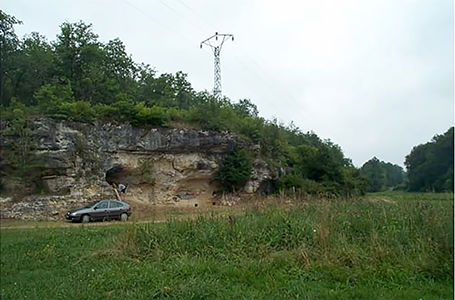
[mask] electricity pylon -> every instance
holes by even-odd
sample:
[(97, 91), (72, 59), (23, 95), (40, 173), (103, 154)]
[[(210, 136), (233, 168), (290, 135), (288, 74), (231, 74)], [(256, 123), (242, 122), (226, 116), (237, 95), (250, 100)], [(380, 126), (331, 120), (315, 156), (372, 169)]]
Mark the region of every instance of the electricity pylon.
[[(204, 44), (212, 48), (214, 53), (214, 86), (213, 93), (216, 98), (221, 98), (221, 78), (220, 59), (220, 55), (221, 49), (225, 41), (230, 38), (234, 41), (234, 36), (231, 34), (219, 34), (217, 31), (214, 35), (208, 38), (200, 43), (200, 47), (201, 49), (203, 44)], [(211, 44), (214, 38), (216, 42), (217, 41), (215, 45)], [(220, 39), (218, 42), (218, 37)]]

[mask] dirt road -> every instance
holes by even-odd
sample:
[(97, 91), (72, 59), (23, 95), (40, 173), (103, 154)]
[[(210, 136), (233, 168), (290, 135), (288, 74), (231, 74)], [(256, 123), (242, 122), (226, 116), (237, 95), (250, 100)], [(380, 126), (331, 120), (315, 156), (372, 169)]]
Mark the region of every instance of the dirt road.
[[(167, 220), (143, 220), (141, 221), (129, 221), (125, 222), (115, 221), (96, 222), (84, 223), (73, 223), (65, 221), (54, 221), (32, 222), (32, 224), (16, 225), (14, 221), (9, 221), (5, 222), (0, 220), (0, 230), (26, 229), (56, 228), (86, 227), (103, 226), (120, 226), (137, 224), (158, 223), (162, 223)], [(22, 221), (21, 224), (26, 222)]]

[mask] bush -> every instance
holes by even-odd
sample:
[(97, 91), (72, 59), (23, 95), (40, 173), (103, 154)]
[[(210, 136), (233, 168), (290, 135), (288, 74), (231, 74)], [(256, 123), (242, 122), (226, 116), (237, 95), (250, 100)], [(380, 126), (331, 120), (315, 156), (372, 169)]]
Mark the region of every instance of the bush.
[(251, 117), (247, 117), (240, 120), (238, 131), (239, 132), (244, 135), (248, 137), (255, 142), (259, 142), (261, 138), (261, 132), (263, 125), (263, 119), (261, 118)]
[(113, 118), (115, 120), (122, 122), (130, 122), (135, 119), (136, 113), (135, 106), (134, 102), (130, 99), (122, 97), (117, 97), (117, 101), (116, 102), (112, 104), (113, 109), (112, 113), (114, 113)]
[(96, 115), (99, 118), (106, 120), (110, 120), (114, 119), (117, 115), (117, 111), (115, 107), (111, 105), (102, 104), (98, 104), (94, 106), (93, 109)]
[(166, 113), (167, 113), (168, 118), (173, 121), (184, 121), (187, 117), (188, 114), (186, 110), (181, 109), (174, 107), (170, 107), (172, 108), (168, 108)]
[(134, 108), (134, 112), (135, 114), (131, 123), (134, 125), (152, 125), (163, 126), (168, 124), (169, 118), (164, 108), (157, 106), (149, 107), (148, 108), (144, 102), (139, 102), (141, 103), (136, 104)]
[(250, 159), (249, 159), (245, 150), (241, 150), (237, 151), (234, 151), (225, 156), (222, 162), (219, 170), (214, 179), (220, 183), (223, 190), (231, 192), (234, 191), (247, 181), (250, 176), (252, 172), (252, 165)]
[(41, 160), (46, 154), (37, 155), (35, 151), (38, 142), (37, 138), (33, 134), (33, 122), (29, 120), (19, 104), (12, 101), (12, 111), (9, 115), (10, 118), (8, 126), (3, 132), (4, 135), (10, 137), (4, 147), (4, 154), (7, 159), (4, 163), (3, 168), (0, 168), (0, 176), (16, 177), (23, 183), (23, 189), (14, 192), (18, 194), (33, 192), (40, 192), (44, 191), (42, 178), (43, 172), (43, 164)]
[(85, 101), (77, 101), (73, 102), (64, 102), (60, 103), (57, 109), (59, 114), (63, 117), (68, 120), (82, 122), (93, 122), (96, 114), (90, 103)]
[(240, 121), (232, 105), (228, 99), (217, 99), (212, 96), (203, 94), (199, 96), (198, 101), (190, 110), (188, 116), (188, 120), (199, 125), (204, 129), (217, 131), (228, 130), (233, 130)]
[[(51, 84), (45, 84), (36, 92), (34, 96), (37, 101), (39, 110), (43, 113), (57, 118), (62, 117), (60, 110), (62, 103), (67, 102), (73, 102), (74, 98), (72, 90), (69, 83), (65, 85)], [(62, 116), (65, 117), (65, 115)]]

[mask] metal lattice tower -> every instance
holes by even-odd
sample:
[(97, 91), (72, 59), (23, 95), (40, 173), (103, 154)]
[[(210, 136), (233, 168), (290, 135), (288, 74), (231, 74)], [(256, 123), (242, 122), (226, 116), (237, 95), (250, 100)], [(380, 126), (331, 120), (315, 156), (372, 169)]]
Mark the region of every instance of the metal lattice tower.
[[(214, 35), (201, 42), (200, 47), (204, 44), (212, 48), (214, 53), (214, 86), (213, 93), (216, 98), (221, 98), (221, 78), (220, 59), (220, 55), (221, 49), (225, 41), (230, 38), (234, 41), (234, 36), (231, 34), (219, 34), (217, 31)], [(215, 42), (216, 40), (216, 44), (212, 44), (214, 38)], [(220, 38), (220, 40), (217, 39)]]

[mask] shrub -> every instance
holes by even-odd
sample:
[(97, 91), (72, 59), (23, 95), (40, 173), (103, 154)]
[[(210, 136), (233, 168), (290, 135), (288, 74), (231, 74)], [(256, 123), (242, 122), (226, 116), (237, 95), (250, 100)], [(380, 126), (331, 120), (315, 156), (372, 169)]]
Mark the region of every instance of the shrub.
[(86, 101), (77, 101), (73, 102), (64, 102), (60, 103), (57, 109), (59, 114), (66, 119), (73, 121), (86, 122), (92, 122), (94, 119), (96, 114), (92, 107), (90, 103)]
[(117, 114), (117, 111), (115, 107), (111, 105), (102, 104), (98, 104), (92, 107), (96, 115), (99, 118), (107, 120), (111, 120), (115, 118)]
[(164, 108), (157, 106), (149, 107), (148, 108), (144, 102), (139, 102), (141, 103), (136, 104), (134, 108), (134, 112), (135, 114), (131, 124), (136, 125), (154, 125), (163, 126), (168, 124), (169, 118)]
[(135, 105), (133, 101), (127, 98), (123, 97), (117, 97), (118, 100), (114, 103), (112, 104), (113, 110), (111, 112), (115, 114), (112, 116), (114, 120), (117, 120), (121, 122), (130, 122), (135, 119), (136, 113), (135, 109)]
[[(65, 85), (51, 84), (45, 84), (36, 92), (34, 96), (37, 101), (38, 105), (40, 111), (53, 117), (62, 117), (60, 110), (60, 106), (65, 102), (73, 102), (74, 98), (72, 90), (69, 83)], [(62, 116), (65, 117), (65, 115)]]
[(188, 114), (186, 110), (181, 109), (174, 107), (170, 107), (172, 108), (168, 108), (166, 112), (169, 119), (173, 121), (184, 121), (186, 118)]
[(219, 170), (214, 179), (220, 183), (223, 190), (231, 192), (246, 182), (250, 176), (252, 172), (252, 165), (250, 159), (249, 159), (245, 150), (237, 150), (239, 151), (234, 151), (225, 156), (222, 162)]

